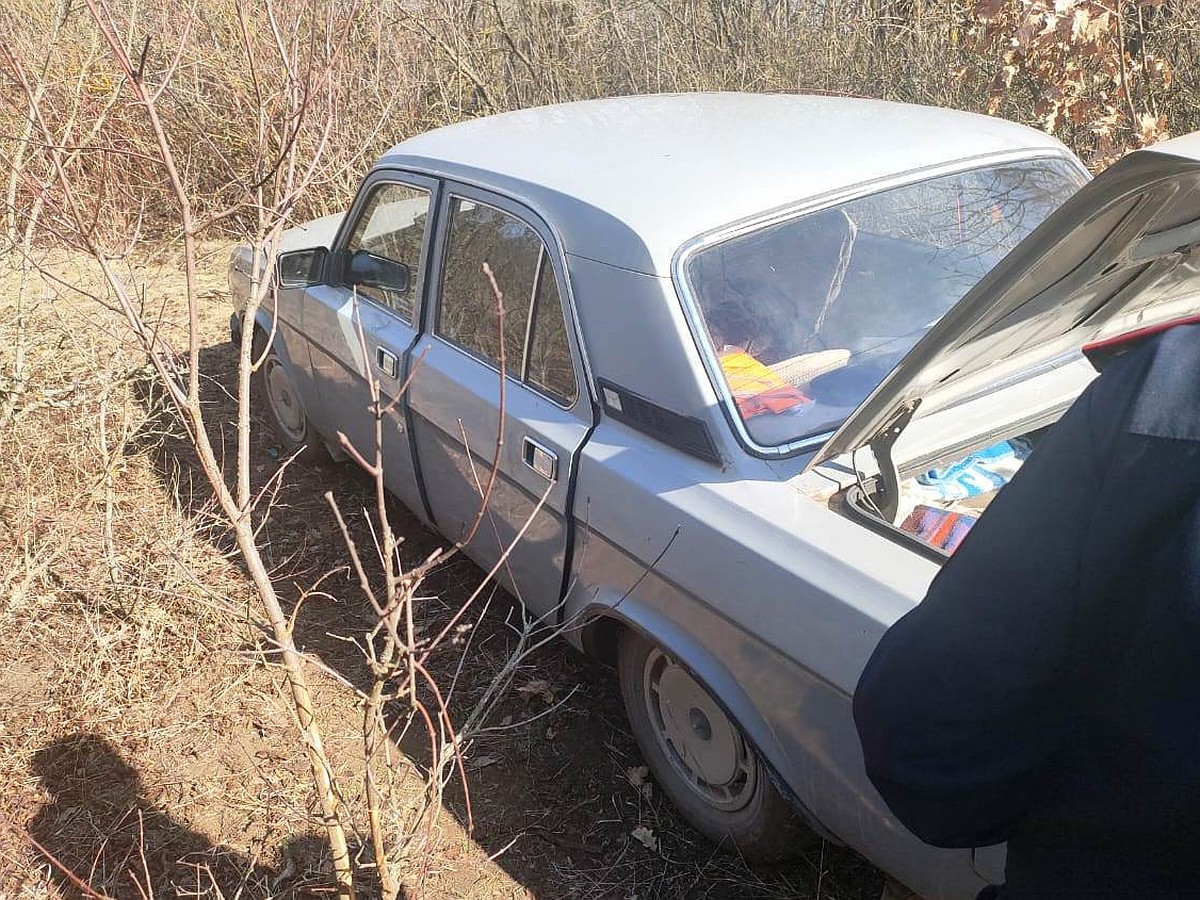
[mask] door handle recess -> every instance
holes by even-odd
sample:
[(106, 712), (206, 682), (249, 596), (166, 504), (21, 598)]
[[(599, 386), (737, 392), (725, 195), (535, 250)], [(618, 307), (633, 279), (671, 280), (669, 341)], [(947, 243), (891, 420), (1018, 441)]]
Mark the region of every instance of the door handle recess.
[(554, 452), (526, 435), (522, 442), (522, 458), (525, 465), (550, 482), (555, 482), (557, 475), (557, 468), (558, 458)]
[(398, 378), (399, 374), (399, 361), (398, 356), (384, 347), (381, 346), (377, 348), (377, 367), (385, 374), (392, 378)]

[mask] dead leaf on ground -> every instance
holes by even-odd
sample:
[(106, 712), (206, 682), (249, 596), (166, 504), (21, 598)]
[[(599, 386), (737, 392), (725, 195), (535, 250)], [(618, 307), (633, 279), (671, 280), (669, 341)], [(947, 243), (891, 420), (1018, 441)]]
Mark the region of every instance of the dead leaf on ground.
[(538, 696), (548, 705), (553, 704), (554, 700), (554, 695), (553, 690), (549, 682), (544, 679), (533, 679), (525, 684), (516, 688), (517, 692), (523, 695), (528, 699)]
[(653, 796), (653, 787), (649, 777), (649, 770), (647, 766), (630, 767), (626, 772), (627, 779), (632, 786), (636, 788), (645, 800), (650, 801)]
[(659, 843), (657, 838), (651, 830), (645, 826), (640, 825), (632, 830), (631, 836), (650, 851), (657, 851)]

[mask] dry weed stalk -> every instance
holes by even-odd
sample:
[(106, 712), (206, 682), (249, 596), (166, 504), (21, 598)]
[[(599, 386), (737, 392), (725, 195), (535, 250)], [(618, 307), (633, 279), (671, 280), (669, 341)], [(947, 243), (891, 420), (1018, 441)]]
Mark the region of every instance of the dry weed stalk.
[[(77, 72), (73, 104), (65, 116), (43, 66), (31, 64), (26, 48), (0, 41), (0, 51), (27, 107), (27, 132), (19, 145), (19, 158), (45, 168), (32, 178), (29, 165), (12, 168), (10, 212), (24, 190), (33, 210), (58, 209), (49, 236), (83, 250), (100, 270), (106, 297), (83, 285), (60, 283), (119, 313), (160, 394), (173, 411), (212, 494), (210, 513), (231, 533), (253, 585), (284, 672), (329, 841), (340, 895), (353, 898), (357, 883), (347, 833), (354, 825), (336, 783), (315, 713), (303, 656), (292, 637), (302, 603), (286, 615), (257, 540), (287, 463), (256, 491), (250, 477), (251, 380), (274, 336), (259, 344), (254, 325), (258, 308), (273, 306), (272, 277), (279, 238), (305, 190), (342, 170), (325, 157), (336, 125), (334, 84), (349, 32), (328, 7), (324, 18), (314, 12), (308, 39), (281, 24), (272, 0), (263, 0), (261, 10), (280, 83), (255, 75), (244, 88), (256, 101), (254, 166), (225, 206), (201, 202), (190, 162), (173, 130), (171, 88), (186, 66), (196, 14), (184, 20), (162, 70), (149, 75), (158, 45), (104, 0), (84, 0), (104, 55), (94, 55)], [(383, 572), (383, 588), (377, 591), (332, 494), (327, 497), (344, 535), (353, 568), (378, 620), (364, 644), (373, 684), (362, 696), (364, 784), (375, 874), (385, 897), (399, 897), (402, 882), (393, 867), (423, 826), (428, 834), (453, 771), (462, 779), (469, 823), (472, 819), (462, 748), (485, 720), (531, 647), (532, 622), (524, 624), (516, 653), (504, 664), (461, 730), (454, 727), (445, 696), (426, 665), (486, 587), (485, 579), (433, 641), (417, 643), (412, 607), (419, 588), (432, 571), (469, 542), (485, 520), (503, 448), (505, 382), (501, 379), (500, 420), (490, 472), (476, 481), (481, 503), (473, 525), (452, 550), (436, 552), (408, 571), (400, 562), (398, 539), (388, 520), (383, 465), (383, 421), (397, 401), (384, 402), (378, 382), (367, 372), (376, 424), (373, 449), (360, 451), (342, 437), (343, 446), (375, 481), (376, 553)], [(201, 290), (197, 275), (201, 236), (216, 226), (248, 218), (254, 221), (255, 274), (238, 347), (236, 445), (232, 460), (225, 458), (201, 400)], [(97, 168), (93, 157), (136, 156), (146, 168), (145, 182), (159, 181), (169, 198), (182, 248), (185, 325), (178, 329), (167, 307), (149, 308), (129, 259), (141, 234), (114, 237), (121, 229), (101, 215), (106, 187), (88, 180)], [(407, 705), (404, 721), (424, 724), (432, 752), (422, 806), (409, 831), (394, 842), (385, 827), (386, 804), (375, 775), (392, 733), (387, 707), (397, 700)], [(114, 467), (106, 464), (100, 490), (109, 581), (121, 581), (112, 534)], [(100, 120), (87, 119), (88, 84), (101, 57), (117, 74), (108, 80)], [(120, 423), (112, 436), (103, 423), (97, 439), (109, 459), (132, 440), (131, 428)], [(26, 568), (26, 582), (38, 577), (68, 548), (70, 535)], [(136, 136), (133, 147), (107, 139), (102, 125), (110, 112), (119, 118), (124, 137)], [(241, 11), (237, 28), (248, 55), (262, 49)], [(546, 501), (544, 496), (490, 574), (495, 576)], [(503, 355), (503, 296), (485, 265), (498, 307)], [(34, 219), (23, 237), (28, 251), (38, 230)], [(159, 227), (168, 220), (161, 203), (155, 214)], [(92, 127), (72, 141), (80, 122)]]
[[(35, 74), (8, 42), (0, 50), (28, 105), (31, 133), (37, 133), (52, 176), (40, 188), (37, 201), (40, 205), (51, 192), (63, 208), (68, 236), (95, 260), (137, 346), (146, 355), (159, 383), (181, 420), (227, 526), (231, 528), (283, 664), (331, 848), (340, 895), (354, 897), (352, 866), (338, 795), (314, 711), (303, 658), (294, 644), (292, 624), (285, 614), (258, 545), (254, 518), (260, 497), (250, 494), (250, 376), (259, 362), (251, 358), (252, 328), (246, 327), (239, 358), (236, 483), (232, 490), (227, 482), (222, 459), (209, 434), (200, 395), (200, 294), (196, 278), (198, 239), (214, 223), (248, 206), (257, 211), (259, 248), (265, 247), (265, 271), (272, 270), (274, 249), (298, 195), (320, 175), (321, 147), (333, 123), (318, 121), (318, 151), (306, 163), (300, 160), (294, 134), (306, 126), (310, 100), (327, 89), (345, 40), (328, 19), (323, 47), (287, 42), (277, 26), (271, 0), (264, 0), (263, 9), (274, 27), (274, 48), (286, 77), (276, 107), (285, 113), (285, 139), (274, 147), (267, 139), (271, 123), (259, 119), (259, 176), (252, 191), (228, 210), (201, 216), (195, 210), (192, 187), (159, 109), (183, 56), (194, 15), (185, 22), (181, 37), (156, 85), (145, 72), (152, 36), (143, 37), (137, 62), (126, 48), (139, 45), (133, 22), (119, 20), (104, 0), (87, 0), (87, 10), (119, 74), (118, 88), (142, 117), (147, 163), (165, 176), (166, 189), (174, 205), (182, 238), (186, 291), (186, 352), (181, 359), (169, 344), (160, 321), (148, 315), (139, 301), (137, 283), (120, 271), (96, 226), (86, 189), (72, 167), (74, 149), (53, 126), (45, 104), (45, 73)], [(247, 313), (249, 324), (269, 292), (269, 279), (262, 279), (254, 288)]]
[[(363, 166), (398, 138), (476, 115), (554, 102), (655, 91), (708, 90), (792, 91), (862, 95), (985, 111), (1014, 66), (1018, 74), (1000, 109), (1005, 116), (1051, 128), (1086, 158), (1096, 147), (1097, 135), (1070, 119), (1111, 116), (1115, 152), (1127, 138), (1200, 127), (1200, 0), (1125, 0), (1121, 2), (1020, 0), (831, 0), (818, 3), (749, 0), (424, 0), (419, 4), (342, 4), (321, 0), (273, 0), (275, 19), (237, 0), (193, 0), (189, 15), (173, 15), (169, 0), (141, 0), (137, 14), (154, 37), (146, 65), (157, 81), (160, 67), (174, 68), (170, 87), (158, 98), (162, 120), (185, 146), (197, 215), (210, 217), (234, 206), (270, 171), (260, 165), (263, 122), (276, 129), (276, 156), (284, 139), (296, 142), (301, 160), (324, 154), (324, 171), (296, 201), (296, 214), (305, 219), (342, 208)], [(87, 61), (90, 34), (61, 2), (62, 27), (39, 0), (9, 0), (0, 22), (16, 45), (40, 43), (59, 27), (64, 52), (49, 62), (47, 100), (62, 105), (81, 82), (90, 110), (120, 79), (119, 69)], [(339, 28), (354, 51), (325, 89), (318, 116), (335, 124), (328, 141), (315, 129), (277, 129), (287, 119), (285, 107), (273, 105), (274, 84), (290, 78), (274, 64), (280, 34), (292, 55), (320, 28), (290, 26), (308, 17)], [(130, 108), (110, 116), (112, 153), (77, 173), (110, 202), (103, 216), (161, 231), (175, 227), (147, 177), (148, 146)], [(0, 136), (21, 134), (27, 120), (16, 108), (0, 111)], [(25, 210), (36, 192), (8, 185), (7, 208)], [(164, 64), (157, 50), (167, 45), (179, 47)], [(113, 8), (134, 8), (134, 0), (107, 0)], [(134, 58), (144, 49), (140, 37), (129, 45)], [(1051, 120), (1049, 102), (1060, 102), (1061, 114)]]
[[(421, 365), (419, 358), (392, 400), (385, 398), (373, 370), (366, 363), (359, 373), (367, 384), (374, 424), (371, 449), (358, 448), (342, 433), (337, 434), (342, 448), (372, 479), (375, 505), (371, 532), (383, 578), (382, 588), (377, 589), (332, 491), (325, 494), (346, 546), (358, 584), (377, 618), (362, 647), (372, 676), (371, 688), (363, 694), (364, 791), (375, 863), (383, 896), (389, 900), (399, 897), (401, 887), (392, 870), (391, 852), (405, 853), (407, 846), (390, 847), (384, 827), (383, 799), (377, 787), (376, 767), (394, 727), (388, 724), (387, 705), (401, 700), (406, 713), (395, 717), (407, 728), (415, 717), (426, 730), (432, 763), (426, 775), (424, 802), (407, 839), (417, 836), (422, 822), (429, 828), (450, 779), (456, 771), (463, 789), (468, 831), (474, 826), (463, 749), (480, 730), (531, 649), (529, 638), (537, 625), (524, 621), (516, 648), (494, 674), (488, 686), (458, 729), (452, 721), (446, 696), (427, 667), (430, 658), (453, 635), (460, 621), (502, 568), (543, 507), (552, 485), (546, 490), (495, 564), (434, 638), (419, 645), (414, 627), (414, 606), (420, 589), (431, 573), (470, 543), (485, 520), (491, 517), (490, 499), (499, 473), (506, 418), (506, 378), (500, 375), (498, 418), (492, 461), (483, 480), (471, 465), (480, 502), (473, 520), (461, 538), (450, 548), (439, 548), (407, 570), (399, 555), (400, 542), (390, 522), (384, 466), (384, 425)], [(481, 266), (497, 306), (499, 370), (505, 372), (504, 297), (487, 262)], [(363, 361), (369, 358), (356, 297), (352, 310)], [(426, 866), (420, 866), (416, 888), (421, 891)], [(422, 689), (432, 698), (432, 708), (421, 698)]]

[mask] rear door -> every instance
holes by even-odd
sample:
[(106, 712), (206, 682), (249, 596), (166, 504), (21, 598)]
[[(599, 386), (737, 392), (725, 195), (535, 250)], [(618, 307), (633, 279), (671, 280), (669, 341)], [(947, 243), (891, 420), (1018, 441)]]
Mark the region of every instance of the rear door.
[[(382, 431), (385, 480), (390, 491), (418, 515), (426, 515), (408, 436), (404, 399), (397, 396), (406, 376), (405, 359), (416, 339), (437, 188), (435, 180), (383, 169), (372, 174), (364, 184), (333, 245), (330, 282), (306, 289), (304, 323), (325, 420), (319, 424), (332, 437), (339, 430), (365, 459), (373, 461), (376, 439), (368, 376), (377, 379), (386, 413)], [(406, 268), (408, 277), (392, 285), (381, 279), (374, 285), (351, 284), (347, 269), (352, 255), (360, 250)]]
[[(594, 422), (570, 308), (565, 269), (550, 230), (535, 214), (512, 201), (467, 186), (449, 186), (441, 201), (435, 260), (424, 334), (412, 352), (414, 369), (409, 398), (416, 450), (432, 514), (442, 533), (457, 541), (469, 536), (488, 486), (498, 435), (502, 436), (497, 471), (485, 511), (466, 548), (469, 556), (490, 569), (511, 544), (512, 550), (496, 577), (536, 616), (552, 611), (563, 593), (566, 562), (572, 540), (570, 485), (578, 453)], [(488, 261), (503, 297), (503, 314), (481, 266)]]

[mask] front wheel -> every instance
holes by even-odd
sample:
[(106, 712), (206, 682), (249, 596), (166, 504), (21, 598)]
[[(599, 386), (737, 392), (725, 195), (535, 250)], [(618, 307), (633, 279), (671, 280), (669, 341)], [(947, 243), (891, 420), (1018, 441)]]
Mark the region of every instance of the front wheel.
[(255, 335), (252, 352), (255, 360), (262, 359), (259, 367), (252, 377), (252, 393), (257, 396), (277, 441), (282, 447), (286, 456), (294, 456), (303, 461), (312, 462), (320, 457), (321, 440), (310, 423), (290, 372), (272, 345), (263, 357), (266, 339), (260, 330)]
[(625, 631), (620, 642), (618, 667), (621, 689), (634, 735), (659, 785), (689, 822), (717, 844), (732, 844), (747, 860), (775, 861), (802, 852), (816, 840), (773, 785), (768, 772), (742, 731), (691, 673), (658, 646), (634, 631)]

